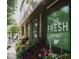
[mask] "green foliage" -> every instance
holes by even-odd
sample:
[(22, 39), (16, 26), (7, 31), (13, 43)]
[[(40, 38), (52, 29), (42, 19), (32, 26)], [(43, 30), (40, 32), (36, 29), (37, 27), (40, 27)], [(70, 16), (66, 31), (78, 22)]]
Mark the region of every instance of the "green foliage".
[(66, 12), (64, 12), (60, 10), (60, 11), (53, 12), (50, 16), (48, 16), (49, 21), (48, 19), (48, 25), (50, 25), (55, 22), (53, 21), (58, 18), (59, 21), (62, 22), (68, 20), (69, 20), (69, 14)]
[(13, 20), (12, 15), (13, 15), (16, 8), (16, 4), (15, 6), (16, 2), (16, 0), (7, 0), (7, 25), (9, 25), (13, 24)]
[(24, 47), (22, 50), (21, 48), (21, 50), (17, 52), (16, 57), (16, 59), (21, 59), (21, 57), (23, 54), (23, 53), (27, 51)]
[(29, 3), (33, 0), (26, 0), (26, 3)]
[(16, 51), (17, 55), (16, 53), (16, 59), (20, 59), (23, 53), (26, 52), (26, 49), (24, 44), (22, 44), (22, 39), (19, 39), (18, 43), (16, 45)]
[(8, 32), (10, 32), (12, 36), (13, 36), (20, 31), (19, 27), (15, 25), (11, 25), (13, 26), (8, 26)]
[(21, 50), (23, 46), (22, 42), (22, 38), (21, 40), (20, 38), (16, 45), (16, 52), (20, 51)]

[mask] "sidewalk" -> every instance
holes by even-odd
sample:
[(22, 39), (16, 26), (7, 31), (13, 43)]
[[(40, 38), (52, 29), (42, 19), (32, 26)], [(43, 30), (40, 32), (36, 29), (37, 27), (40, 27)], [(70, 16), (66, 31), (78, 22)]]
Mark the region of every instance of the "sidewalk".
[(12, 42), (11, 49), (10, 47), (7, 51), (7, 59), (16, 59), (16, 52), (15, 48), (16, 42), (14, 42), (13, 44)]

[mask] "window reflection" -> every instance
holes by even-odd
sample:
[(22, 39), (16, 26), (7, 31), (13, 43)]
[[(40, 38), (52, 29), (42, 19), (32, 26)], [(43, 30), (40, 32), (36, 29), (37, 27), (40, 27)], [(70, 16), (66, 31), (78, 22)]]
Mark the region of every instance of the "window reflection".
[(37, 21), (33, 23), (32, 28), (32, 40), (35, 44), (36, 43), (38, 42), (38, 22)]
[[(70, 24), (69, 24), (70, 22), (69, 22), (70, 20), (69, 20), (69, 5), (65, 6), (60, 9), (54, 12), (53, 12), (47, 16), (47, 43), (49, 46), (50, 47), (51, 51), (54, 51), (50, 53), (53, 53), (53, 55), (56, 54), (56, 57), (57, 55), (61, 56), (61, 55), (65, 55), (65, 54), (70, 55), (69, 51), (70, 52), (70, 30), (69, 29), (70, 28)], [(57, 57), (56, 58), (57, 58)], [(62, 57), (63, 58), (63, 57)], [(70, 57), (69, 58), (70, 58)]]

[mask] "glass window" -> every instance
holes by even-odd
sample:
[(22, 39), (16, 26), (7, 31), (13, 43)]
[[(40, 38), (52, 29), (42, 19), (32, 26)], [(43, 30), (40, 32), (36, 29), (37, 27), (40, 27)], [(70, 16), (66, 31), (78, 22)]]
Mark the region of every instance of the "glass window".
[(34, 43), (38, 42), (38, 21), (35, 21), (32, 25), (32, 40)]
[(68, 51), (66, 52), (70, 51), (70, 21), (69, 16), (70, 18), (69, 13), (69, 5), (65, 6), (58, 10), (54, 12), (53, 12), (47, 16), (47, 43), (53, 50), (54, 46), (56, 48), (60, 48), (61, 53), (65, 52), (63, 51)]

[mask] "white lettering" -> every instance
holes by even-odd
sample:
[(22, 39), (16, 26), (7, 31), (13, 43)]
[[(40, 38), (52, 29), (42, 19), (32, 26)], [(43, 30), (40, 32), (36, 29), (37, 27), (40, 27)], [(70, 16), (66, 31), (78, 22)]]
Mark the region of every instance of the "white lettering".
[(57, 32), (58, 31), (59, 32), (64, 31), (68, 31), (68, 22), (62, 22), (64, 23), (59, 23), (53, 24), (49, 26), (48, 27), (48, 31), (51, 32)]
[(59, 24), (54, 24), (54, 31), (57, 32), (57, 25)]
[(61, 30), (62, 32), (61, 23), (58, 24), (58, 25), (59, 30), (58, 28), (59, 33)]
[(64, 23), (63, 24), (63, 31), (65, 31), (65, 28), (67, 32), (68, 30), (68, 22)]

